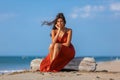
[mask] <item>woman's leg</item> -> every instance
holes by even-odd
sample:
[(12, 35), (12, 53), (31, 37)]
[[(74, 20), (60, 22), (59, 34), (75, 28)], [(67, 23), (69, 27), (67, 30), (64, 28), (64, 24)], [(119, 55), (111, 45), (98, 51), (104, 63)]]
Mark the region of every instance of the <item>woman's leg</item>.
[(54, 48), (53, 54), (52, 57), (52, 61), (55, 59), (59, 52), (61, 48), (61, 44), (59, 43), (55, 43)]
[(52, 62), (53, 52), (54, 52), (54, 48), (53, 44), (50, 44), (49, 48), (50, 58), (50, 62)]

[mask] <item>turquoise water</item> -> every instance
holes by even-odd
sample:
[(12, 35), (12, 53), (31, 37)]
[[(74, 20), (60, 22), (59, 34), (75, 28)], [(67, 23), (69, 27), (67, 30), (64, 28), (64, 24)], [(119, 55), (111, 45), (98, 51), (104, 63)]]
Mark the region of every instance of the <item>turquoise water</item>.
[[(33, 56), (23, 56), (25, 57), (21, 56), (0, 56), (0, 74), (3, 73), (15, 72), (16, 71), (29, 70), (30, 68), (30, 63), (33, 59), (37, 58), (41, 58), (43, 57)], [(100, 57), (94, 57), (96, 61), (97, 62), (110, 61), (118, 59), (120, 59), (120, 57), (115, 56), (113, 57), (106, 57), (102, 56)], [(81, 57), (75, 57), (78, 58), (83, 58)]]

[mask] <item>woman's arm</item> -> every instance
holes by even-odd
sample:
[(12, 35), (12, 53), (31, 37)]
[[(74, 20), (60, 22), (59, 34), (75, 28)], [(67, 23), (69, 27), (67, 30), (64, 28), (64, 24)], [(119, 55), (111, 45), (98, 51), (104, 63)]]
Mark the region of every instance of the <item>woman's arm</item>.
[(72, 36), (72, 29), (68, 29), (67, 32), (68, 33), (67, 42), (62, 44), (62, 45), (69, 46), (71, 42)]
[(55, 44), (59, 35), (60, 31), (60, 28), (57, 32), (57, 34), (55, 30), (52, 30), (51, 34), (52, 32), (52, 44)]

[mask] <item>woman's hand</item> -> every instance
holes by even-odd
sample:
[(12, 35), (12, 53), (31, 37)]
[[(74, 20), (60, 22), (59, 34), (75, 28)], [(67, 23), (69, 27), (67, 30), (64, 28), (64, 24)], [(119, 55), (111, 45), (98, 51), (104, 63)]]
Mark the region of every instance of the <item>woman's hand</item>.
[(61, 30), (61, 29), (56, 23), (55, 27), (59, 30)]
[(54, 30), (52, 32), (52, 44), (54, 45), (56, 42), (61, 30), (59, 26), (57, 24), (54, 26), (58, 29), (56, 34)]

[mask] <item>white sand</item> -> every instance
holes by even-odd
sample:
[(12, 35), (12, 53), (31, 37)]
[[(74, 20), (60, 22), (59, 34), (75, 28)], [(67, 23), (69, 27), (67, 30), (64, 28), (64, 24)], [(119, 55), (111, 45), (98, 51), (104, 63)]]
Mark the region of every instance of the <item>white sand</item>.
[(120, 72), (120, 60), (114, 60), (116, 61), (112, 61), (102, 62), (98, 63), (96, 70), (99, 71), (105, 70), (109, 72)]

